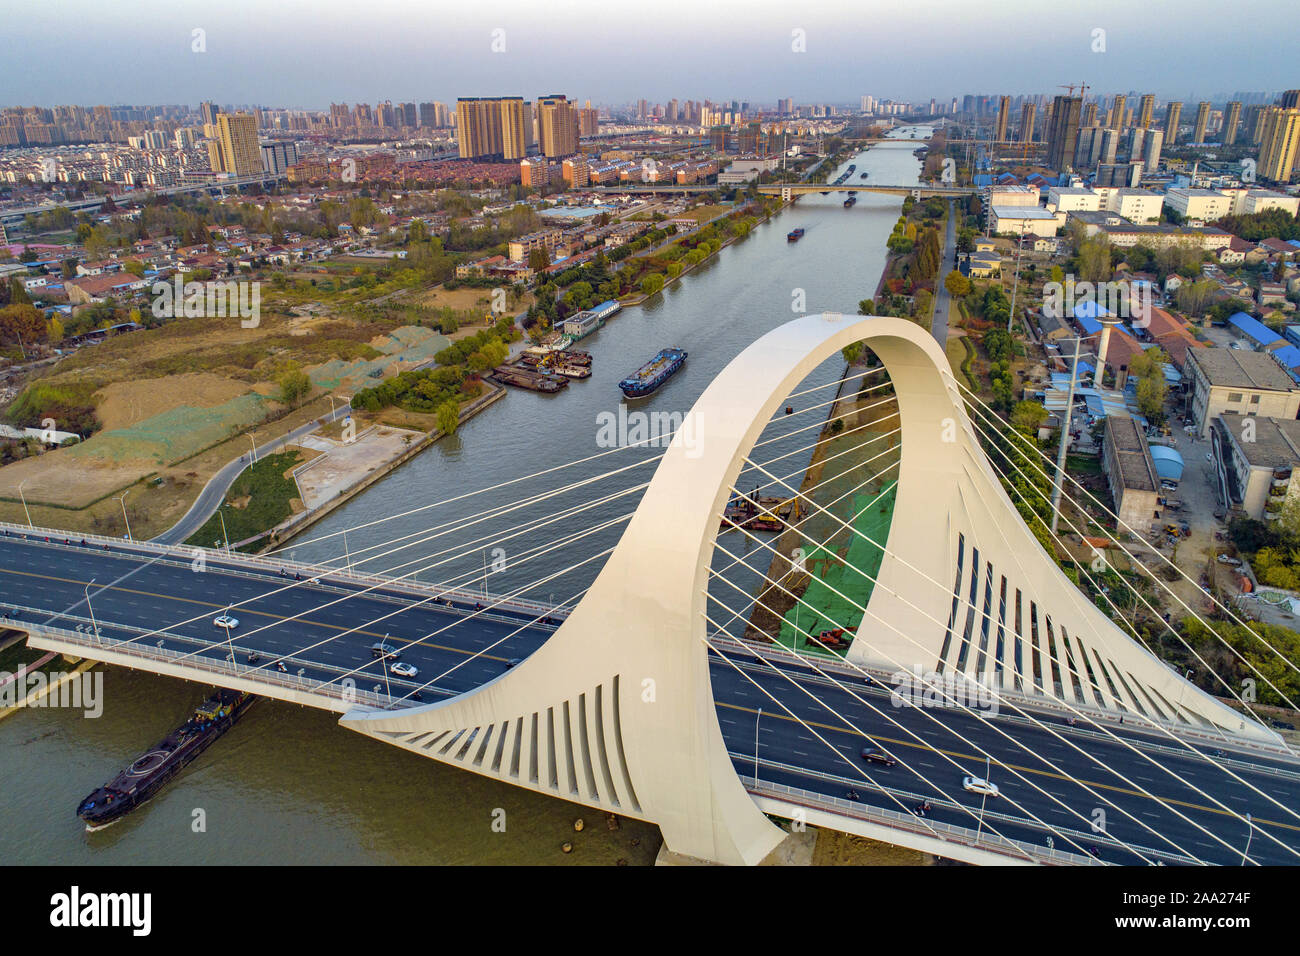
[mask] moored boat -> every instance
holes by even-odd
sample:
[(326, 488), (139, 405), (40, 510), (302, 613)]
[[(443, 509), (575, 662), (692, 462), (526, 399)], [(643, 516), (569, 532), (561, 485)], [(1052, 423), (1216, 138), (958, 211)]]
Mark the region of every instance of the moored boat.
[(659, 388), (683, 366), (688, 353), (680, 348), (664, 348), (653, 358), (630, 376), (619, 383), (619, 387), (627, 398), (639, 398), (649, 395)]

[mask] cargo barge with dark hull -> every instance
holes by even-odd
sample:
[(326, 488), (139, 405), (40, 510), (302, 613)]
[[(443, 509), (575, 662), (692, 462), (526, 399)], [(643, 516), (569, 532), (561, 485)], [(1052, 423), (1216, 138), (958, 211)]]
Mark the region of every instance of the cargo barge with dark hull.
[(250, 693), (221, 689), (197, 708), (189, 719), (150, 750), (136, 758), (127, 768), (81, 801), (76, 810), (89, 832), (107, 827), (144, 803), (229, 729), (257, 699)]
[(526, 351), (520, 355), (519, 364), (529, 369), (542, 373), (557, 375), (572, 379), (585, 379), (591, 376), (591, 357), (589, 353), (564, 350), (556, 350), (543, 353)]
[(491, 377), (501, 384), (544, 393), (556, 393), (568, 386), (568, 378), (556, 377), (531, 369), (507, 364), (498, 366), (491, 371)]
[(619, 387), (627, 398), (640, 398), (650, 395), (660, 387), (684, 365), (688, 353), (681, 348), (664, 348), (653, 358), (630, 376), (619, 383)]

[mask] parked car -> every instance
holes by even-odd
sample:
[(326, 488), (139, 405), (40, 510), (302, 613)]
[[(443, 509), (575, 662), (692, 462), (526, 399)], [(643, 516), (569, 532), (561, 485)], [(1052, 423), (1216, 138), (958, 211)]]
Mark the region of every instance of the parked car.
[(1221, 554), (1216, 557), (1216, 561), (1222, 564), (1237, 567), (1241, 566), (1242, 562), (1240, 559), (1224, 554)]

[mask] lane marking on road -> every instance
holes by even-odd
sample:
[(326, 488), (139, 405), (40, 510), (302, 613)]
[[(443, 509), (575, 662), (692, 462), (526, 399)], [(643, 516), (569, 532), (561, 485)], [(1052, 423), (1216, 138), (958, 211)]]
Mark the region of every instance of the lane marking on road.
[[(329, 630), (348, 631), (352, 634), (379, 639), (385, 638), (386, 634), (315, 621), (296, 616), (292, 617), (252, 609), (245, 605), (240, 610), (246, 614), (259, 616), (282, 622), (307, 624)], [(120, 587), (105, 586), (98, 589), (97, 594), (107, 591), (120, 592), (157, 598), (165, 602), (182, 602), (212, 609), (225, 609), (228, 605), (224, 603), (217, 603)], [(509, 658), (483, 653), (477, 653), (454, 647), (418, 640), (407, 643), (450, 652), (469, 658), (476, 657), (506, 663)], [(0, 573), (30, 577), (68, 584), (85, 586), (88, 582), (52, 575), (0, 568)], [(190, 624), (202, 623), (191, 620)]]
[[(1239, 815), (1228, 810), (1200, 805), (1192, 802), (1157, 796), (1128, 788), (1073, 777), (1063, 774), (999, 761), (997, 765), (1001, 768), (1055, 779), (1151, 800), (1166, 806), (1179, 806), (1238, 819)], [(808, 726), (894, 745), (941, 754), (958, 759), (982, 762), (986, 759), (982, 754), (978, 756), (917, 743), (913, 741), (897, 739), (806, 719)], [(1265, 824), (1289, 830), (1300, 832), (1300, 825), (1292, 824), (1253, 816), (1255, 825)], [(738, 705), (716, 702), (717, 707), (733, 709), (752, 714), (756, 711)], [(764, 713), (769, 717), (799, 723), (793, 716), (777, 713)]]

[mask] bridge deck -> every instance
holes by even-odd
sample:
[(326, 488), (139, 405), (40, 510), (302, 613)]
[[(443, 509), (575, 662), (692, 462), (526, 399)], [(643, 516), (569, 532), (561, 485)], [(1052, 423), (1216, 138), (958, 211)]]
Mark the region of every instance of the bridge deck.
[[(841, 671), (839, 687), (794, 657), (734, 643), (718, 644), (737, 666), (714, 655), (712, 672), (721, 730), (738, 772), (753, 792), (767, 807), (813, 808), (821, 821), (870, 836), (895, 831), (899, 842), (926, 850), (935, 838), (1013, 857), (1039, 847), (1038, 858), (1077, 862), (1085, 857), (1062, 834), (1098, 849), (1107, 862), (1141, 862), (1122, 842), (1145, 848), (1145, 856), (1174, 864), (1187, 859), (1162, 836), (1199, 859), (1236, 864), (1246, 835), (1234, 816), (1197, 792), (1192, 783), (1237, 812), (1252, 812), (1256, 829), (1250, 855), (1260, 862), (1295, 863), (1300, 849), (1300, 822), (1210, 764), (1202, 753), (1224, 752), (1215, 759), (1287, 807), (1300, 807), (1300, 762), (1280, 751), (1199, 740), (1190, 749), (1155, 732), (1120, 727), (1123, 744), (1094, 729), (1066, 727), (1060, 714), (1036, 713), (1047, 729), (1012, 713), (985, 720), (961, 710), (927, 711), (894, 707), (887, 689)], [(292, 580), (299, 566), (255, 559), (206, 551), (203, 571), (195, 571), (189, 550), (49, 533), (31, 534), (8, 525), (0, 533), (0, 592), (13, 624), (36, 634), (34, 644), (224, 686), (246, 686), (262, 694), (338, 711), (359, 703), (411, 703), (408, 693), (428, 680), (424, 702), (474, 689), (504, 673), (510, 659), (525, 657), (547, 639), (556, 625), (535, 623), (548, 609), (518, 602), (480, 611), (481, 597), (333, 571), (320, 581)], [(983, 750), (992, 755), (992, 774), (1005, 795), (978, 823), (979, 801), (959, 787), (963, 773), (984, 773)], [(420, 669), (416, 679), (385, 678), (368, 647), (380, 639), (403, 648), (402, 659)], [(1102, 799), (1113, 801), (1106, 835), (1092, 834), (1085, 820)], [(864, 764), (858, 753), (868, 742), (897, 756), (895, 768)], [(229, 640), (211, 621), (231, 606), (240, 623)], [(924, 799), (934, 807), (924, 822), (909, 811)], [(341, 684), (348, 675), (357, 681), (352, 698), (344, 697)], [(1046, 837), (1054, 833), (1058, 854), (1048, 853)], [(249, 666), (249, 651), (262, 655)]]

